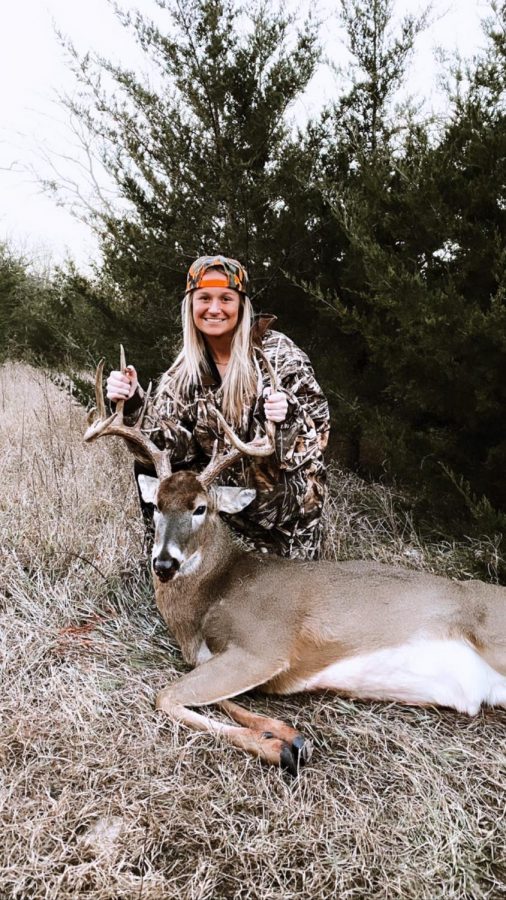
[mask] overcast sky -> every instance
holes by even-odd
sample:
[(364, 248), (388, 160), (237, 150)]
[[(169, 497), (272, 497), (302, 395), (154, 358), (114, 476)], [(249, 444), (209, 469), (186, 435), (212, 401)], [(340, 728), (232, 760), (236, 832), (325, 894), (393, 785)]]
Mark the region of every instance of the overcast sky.
[[(61, 261), (68, 253), (83, 266), (98, 255), (95, 239), (86, 226), (76, 220), (50, 197), (42, 193), (36, 176), (53, 177), (52, 167), (76, 179), (84, 191), (86, 182), (74, 165), (71, 169), (65, 158), (78, 156), (66, 111), (58, 99), (58, 93), (73, 93), (74, 83), (63, 52), (55, 35), (55, 28), (68, 35), (80, 51), (95, 50), (132, 68), (143, 67), (142, 57), (133, 40), (117, 21), (106, 0), (14, 0), (3, 8), (0, 36), (0, 77), (3, 88), (0, 100), (0, 241), (7, 239), (16, 247), (42, 262), (48, 260)], [(479, 22), (487, 12), (486, 0), (433, 0), (433, 25), (419, 38), (417, 52), (410, 71), (409, 92), (425, 96), (432, 108), (441, 109), (442, 100), (437, 88), (439, 67), (434, 58), (434, 47), (440, 47), (449, 52), (457, 50), (464, 56), (471, 56), (484, 42)], [(334, 74), (323, 67), (293, 114), (299, 119), (320, 108), (322, 101), (333, 95)], [(345, 58), (334, 13), (338, 0), (320, 0), (318, 8), (325, 21), (326, 52), (338, 61)], [(149, 16), (156, 10), (151, 0), (122, 0), (122, 8), (138, 8)], [(398, 0), (397, 8), (400, 12), (420, 10), (422, 0)], [(303, 2), (296, 7), (303, 11), (308, 5)], [(295, 0), (290, 0), (289, 8), (295, 7)]]

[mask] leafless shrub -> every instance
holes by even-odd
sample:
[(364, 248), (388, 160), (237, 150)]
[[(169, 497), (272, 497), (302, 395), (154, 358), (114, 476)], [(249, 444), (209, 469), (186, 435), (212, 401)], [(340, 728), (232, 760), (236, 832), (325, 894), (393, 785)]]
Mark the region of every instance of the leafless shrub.
[[(8, 898), (153, 898), (263, 898), (337, 897), (342, 898), (497, 898), (506, 892), (504, 776), (504, 712), (484, 711), (473, 721), (450, 712), (344, 701), (330, 695), (273, 700), (256, 694), (249, 699), (257, 709), (281, 714), (313, 737), (317, 748), (311, 765), (294, 782), (204, 735), (176, 730), (153, 711), (154, 693), (183, 668), (181, 659), (154, 608), (127, 452), (114, 441), (83, 447), (84, 412), (41, 373), (15, 364), (0, 369), (0, 541), (1, 789), (0, 896)], [(375, 557), (457, 574), (463, 548), (424, 546), (390, 492), (339, 472), (334, 478), (328, 521), (327, 555)]]

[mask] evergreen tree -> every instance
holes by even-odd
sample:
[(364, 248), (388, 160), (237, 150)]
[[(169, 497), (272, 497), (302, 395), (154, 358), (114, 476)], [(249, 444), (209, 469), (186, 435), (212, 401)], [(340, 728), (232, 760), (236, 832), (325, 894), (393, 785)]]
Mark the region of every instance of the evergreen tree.
[[(313, 206), (308, 211), (313, 237), (312, 257), (315, 263), (301, 278), (307, 289), (308, 297), (316, 298), (315, 309), (325, 321), (317, 329), (319, 345), (323, 353), (324, 380), (332, 403), (336, 448), (342, 460), (355, 468), (369, 464), (365, 435), (367, 416), (365, 398), (381, 384), (382, 374), (375, 369), (362, 330), (336, 311), (344, 307), (353, 319), (360, 313), (362, 291), (368, 301), (363, 242), (371, 240), (376, 232), (381, 245), (384, 224), (382, 207), (391, 188), (392, 175), (403, 144), (424, 129), (416, 125), (410, 104), (395, 105), (398, 90), (404, 82), (408, 64), (417, 36), (427, 23), (427, 15), (405, 16), (397, 25), (391, 0), (341, 0), (341, 21), (347, 33), (351, 62), (346, 72), (338, 73), (351, 85), (323, 114), (319, 123), (311, 123), (304, 145), (306, 161), (314, 160), (306, 194)], [(319, 146), (316, 155), (310, 142)]]
[(104, 60), (74, 57), (82, 92), (71, 108), (102, 148), (102, 159), (120, 191), (121, 211), (97, 209), (95, 224), (101, 231), (104, 264), (100, 284), (67, 272), (52, 297), (51, 320), (56, 330), (73, 316), (72, 336), (88, 333), (93, 347), (101, 342), (87, 316), (98, 309), (103, 346), (122, 338), (144, 381), (156, 375), (173, 356), (180, 333), (178, 317), (183, 275), (190, 261), (202, 253), (222, 252), (245, 261), (252, 275), (258, 305), (280, 314), (281, 327), (309, 351), (333, 406), (333, 444), (342, 461), (371, 472), (383, 471), (416, 485), (416, 494), (436, 496), (439, 511), (448, 502), (448, 521), (455, 521), (455, 490), (463, 498), (462, 523), (470, 510), (480, 529), (502, 525), (491, 504), (503, 504), (506, 445), (504, 426), (504, 157), (504, 2), (487, 25), (488, 50), (457, 78), (447, 122), (437, 131), (407, 103), (395, 105), (414, 43), (428, 16), (405, 17), (395, 25), (392, 0), (342, 0), (341, 7), (353, 60), (349, 73), (351, 85), (322, 116), (294, 134), (285, 113), (307, 84), (317, 64), (318, 46), (314, 27), (308, 22), (297, 34), (289, 18), (261, 4), (250, 13), (231, 0), (159, 0), (167, 25), (154, 26), (142, 15), (121, 15), (158, 71), (149, 81)]
[(121, 301), (116, 290), (102, 278), (94, 279), (83, 277), (71, 262), (41, 273), (34, 270), (29, 260), (17, 254), (7, 245), (0, 245), (0, 359), (22, 358), (36, 364), (74, 368), (91, 367), (96, 359), (105, 352), (113, 353), (113, 360), (117, 354), (117, 329), (122, 317)]
[[(100, 214), (105, 275), (121, 287), (130, 328), (129, 349), (144, 376), (158, 373), (174, 352), (175, 321), (182, 292), (183, 277), (189, 263), (200, 254), (219, 252), (239, 258), (249, 269), (257, 289), (271, 284), (283, 258), (283, 248), (273, 242), (277, 222), (291, 188), (284, 159), (293, 143), (285, 112), (307, 84), (316, 66), (318, 50), (314, 25), (306, 24), (294, 37), (289, 19), (261, 4), (248, 14), (231, 0), (160, 0), (167, 24), (162, 30), (140, 14), (120, 16), (125, 26), (131, 28), (149, 59), (157, 65), (159, 84), (155, 87), (138, 79), (137, 75), (103, 60), (76, 59), (78, 76), (88, 98), (72, 104), (72, 110), (101, 142), (103, 163), (116, 182), (127, 211), (117, 214)], [(102, 88), (104, 74), (114, 86), (114, 92)]]
[[(328, 288), (328, 280), (315, 291), (328, 314), (336, 318), (341, 336), (339, 344), (348, 374), (344, 382), (347, 394), (359, 398), (352, 424), (359, 464), (371, 470), (385, 464), (389, 473), (415, 483), (418, 495), (438, 493), (439, 513), (446, 497), (449, 518), (456, 520), (456, 496), (442, 472), (449, 473), (462, 495), (467, 495), (467, 509), (462, 509), (463, 528), (469, 511), (488, 529), (503, 527), (483, 494), (497, 507), (506, 502), (503, 473), (506, 456), (504, 416), (506, 345), (504, 294), (505, 167), (504, 88), (504, 37), (489, 27), (489, 49), (467, 72), (468, 86), (455, 95), (450, 118), (435, 142), (428, 139), (429, 128), (411, 122), (400, 147), (389, 128), (373, 141), (363, 136), (354, 143), (353, 170), (348, 177), (326, 185), (339, 243), (346, 239), (348, 246), (333, 271), (339, 292)], [(335, 143), (343, 153), (342, 140)]]
[(403, 86), (408, 65), (418, 35), (428, 25), (429, 9), (420, 15), (406, 14), (397, 24), (395, 20), (393, 0), (340, 0), (340, 18), (347, 35), (351, 61), (349, 72), (352, 88), (337, 101), (334, 113), (335, 132), (339, 137), (339, 147), (348, 151), (355, 149), (371, 154), (391, 146), (394, 138), (403, 124), (400, 108), (394, 108), (394, 103), (398, 90)]

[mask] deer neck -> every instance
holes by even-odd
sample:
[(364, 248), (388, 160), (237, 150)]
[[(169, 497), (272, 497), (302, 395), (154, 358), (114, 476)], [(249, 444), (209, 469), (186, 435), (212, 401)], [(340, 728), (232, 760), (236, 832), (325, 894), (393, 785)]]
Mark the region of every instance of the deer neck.
[(177, 577), (172, 581), (164, 584), (155, 577), (155, 587), (156, 603), (161, 615), (176, 639), (187, 662), (193, 665), (197, 662), (197, 654), (203, 639), (201, 631), (202, 620), (209, 610), (222, 596), (235, 566), (245, 552), (234, 542), (228, 529), (217, 515), (213, 519), (204, 525), (199, 550), (201, 554), (201, 562), (197, 569), (190, 574)]

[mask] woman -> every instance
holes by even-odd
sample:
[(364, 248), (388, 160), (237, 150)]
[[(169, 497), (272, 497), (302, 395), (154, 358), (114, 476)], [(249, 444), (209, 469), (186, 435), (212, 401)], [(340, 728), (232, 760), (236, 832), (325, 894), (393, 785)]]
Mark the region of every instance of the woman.
[[(325, 467), (322, 455), (328, 440), (329, 421), (328, 406), (306, 355), (286, 336), (270, 328), (275, 317), (262, 315), (253, 320), (253, 310), (247, 294), (248, 276), (240, 262), (223, 256), (199, 257), (190, 267), (182, 310), (184, 347), (169, 370), (162, 377), (153, 403), (148, 408), (145, 424), (156, 443), (170, 448), (173, 468), (203, 468), (211, 455), (216, 438), (224, 440), (213, 409), (218, 409), (242, 440), (251, 441), (266, 419), (276, 423), (276, 452), (269, 458), (244, 458), (221, 474), (221, 484), (256, 488), (256, 499), (240, 514), (225, 516), (232, 529), (252, 548), (285, 556), (314, 559), (319, 555), (321, 539), (321, 516), (325, 490)], [(107, 397), (113, 401), (126, 399), (126, 421), (134, 422), (143, 394), (132, 366), (126, 373), (112, 372), (107, 383)], [(255, 348), (260, 347), (277, 373), (280, 390), (270, 392), (268, 372)]]

